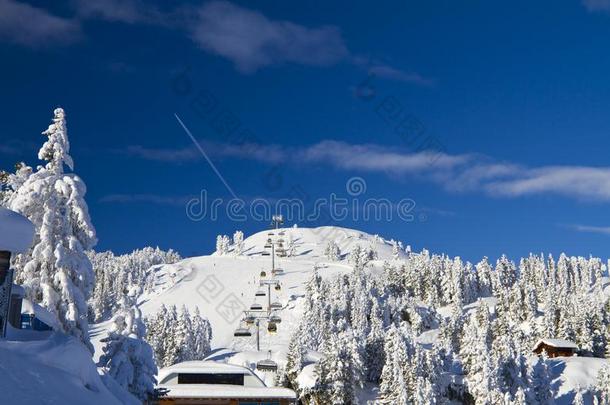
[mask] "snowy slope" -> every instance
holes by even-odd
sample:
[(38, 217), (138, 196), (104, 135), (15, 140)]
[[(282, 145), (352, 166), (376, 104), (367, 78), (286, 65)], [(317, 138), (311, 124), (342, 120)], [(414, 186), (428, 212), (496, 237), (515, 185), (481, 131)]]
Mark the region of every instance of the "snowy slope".
[[(152, 270), (156, 272), (157, 285), (153, 294), (142, 298), (141, 309), (144, 316), (153, 316), (162, 305), (186, 306), (191, 310), (198, 306), (202, 314), (210, 320), (213, 330), (212, 348), (227, 349), (215, 354), (213, 359), (251, 367), (257, 360), (269, 357), (266, 350), (272, 350), (271, 358), (283, 365), (289, 340), (293, 330), (297, 327), (301, 314), (301, 299), (305, 291), (305, 286), (316, 266), (323, 277), (351, 271), (346, 256), (356, 244), (365, 248), (375, 243), (380, 260), (392, 258), (392, 247), (390, 243), (363, 232), (337, 227), (322, 227), (317, 228), (284, 228), (287, 237), (289, 233), (296, 247), (294, 256), (276, 260), (276, 266), (284, 269), (284, 274), (276, 276), (283, 289), (279, 292), (272, 290), (272, 301), (280, 301), (284, 308), (278, 312), (282, 319), (277, 334), (271, 335), (261, 327), (261, 353), (256, 353), (256, 338), (233, 338), (233, 332), (240, 324), (242, 312), (254, 302), (266, 305), (268, 297), (255, 297), (255, 293), (259, 288), (260, 272), (264, 269), (269, 275), (271, 267), (271, 257), (262, 255), (268, 231), (261, 231), (244, 240), (243, 256), (236, 256), (231, 253), (221, 256), (214, 254), (186, 259), (171, 265), (154, 266)], [(323, 255), (328, 240), (334, 240), (341, 249), (342, 259), (337, 262), (329, 262)], [(92, 336), (97, 358), (101, 350), (99, 339), (105, 335), (106, 323), (93, 327)], [(267, 383), (272, 383), (270, 376), (261, 374), (262, 378), (269, 377)]]
[(137, 403), (134, 398), (118, 387), (111, 393), (102, 381), (87, 349), (72, 338), (54, 333), (49, 339), (29, 341), (0, 341), (0, 392), (7, 403), (30, 404), (46, 403), (51, 404), (114, 404)]
[[(240, 256), (229, 255), (219, 256), (215, 254), (187, 259), (172, 265), (158, 267), (160, 284), (157, 295), (144, 298), (141, 308), (145, 317), (153, 314), (163, 305), (186, 305), (190, 310), (199, 305), (202, 314), (211, 321), (214, 333), (213, 347), (245, 348), (254, 348), (253, 342), (243, 343), (242, 339), (236, 341), (233, 337), (234, 330), (239, 324), (239, 312), (254, 302), (266, 304), (267, 297), (253, 297), (259, 287), (260, 273), (264, 269), (268, 274), (271, 267), (271, 260), (269, 256), (261, 256), (267, 236), (267, 231), (262, 231), (244, 240), (244, 254)], [(285, 274), (276, 276), (283, 288), (278, 294), (272, 289), (272, 301), (280, 301), (285, 307), (281, 312), (282, 320), (277, 335), (271, 337), (266, 334), (260, 334), (264, 345), (286, 345), (292, 330), (300, 315), (298, 301), (304, 293), (305, 284), (317, 266), (322, 276), (351, 271), (351, 267), (345, 258), (338, 262), (329, 262), (323, 255), (328, 240), (334, 240), (340, 247), (342, 254), (346, 254), (357, 244), (366, 247), (374, 243), (375, 236), (364, 233), (339, 227), (323, 227), (319, 228), (288, 228), (283, 230), (292, 235), (296, 248), (295, 256), (276, 260), (276, 266), (284, 269)], [(392, 246), (387, 242), (380, 241), (376, 244), (380, 260), (391, 258)], [(239, 304), (239, 311), (224, 311), (225, 304), (234, 303)], [(172, 278), (166, 274), (174, 274)]]

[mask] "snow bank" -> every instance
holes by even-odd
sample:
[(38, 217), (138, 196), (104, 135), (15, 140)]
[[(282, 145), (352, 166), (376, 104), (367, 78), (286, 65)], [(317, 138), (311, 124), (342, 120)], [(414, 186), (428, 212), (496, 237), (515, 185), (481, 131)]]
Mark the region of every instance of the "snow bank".
[(21, 253), (28, 249), (31, 245), (34, 235), (34, 226), (27, 218), (13, 211), (0, 207), (0, 251), (8, 251), (16, 253)]
[[(550, 364), (550, 369), (553, 379), (553, 386), (556, 390), (556, 403), (559, 405), (566, 404), (571, 404), (574, 398), (576, 386), (586, 390), (595, 386), (599, 370), (608, 363), (607, 359), (573, 356), (575, 357), (563, 357), (551, 358), (548, 360)], [(585, 402), (587, 397), (591, 400), (589, 396), (585, 395)]]
[[(125, 391), (121, 392), (120, 400), (107, 389), (99, 375), (88, 351), (82, 344), (73, 338), (58, 334), (54, 334), (44, 340), (23, 342), (11, 341), (0, 341), (0, 373), (3, 377), (0, 381), (0, 388), (3, 398), (10, 399), (11, 403), (28, 404), (41, 404), (41, 397), (45, 403), (99, 405), (104, 404), (139, 403)], [(117, 392), (121, 391), (120, 386)]]

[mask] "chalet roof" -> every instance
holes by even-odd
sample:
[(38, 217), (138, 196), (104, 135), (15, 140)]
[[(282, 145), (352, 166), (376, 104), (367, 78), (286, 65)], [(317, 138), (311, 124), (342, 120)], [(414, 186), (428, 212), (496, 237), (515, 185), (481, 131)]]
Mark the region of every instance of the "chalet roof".
[(57, 318), (50, 311), (43, 307), (27, 299), (23, 299), (22, 304), (21, 310), (21, 314), (27, 314), (34, 315), (37, 319), (51, 327), (51, 328), (58, 329), (57, 322)]
[(182, 384), (184, 385), (160, 385), (160, 387), (168, 390), (167, 395), (168, 398), (226, 398), (249, 399), (269, 398), (278, 399), (296, 399), (296, 393), (290, 389), (273, 387), (253, 387), (226, 385)]
[(543, 339), (539, 339), (535, 345), (534, 350), (537, 348), (542, 344), (556, 348), (570, 349), (574, 349), (577, 350), (578, 346), (574, 343), (570, 341), (562, 339), (549, 339), (545, 338)]
[(27, 218), (13, 211), (4, 208), (0, 208), (0, 251), (9, 251), (15, 253), (20, 253), (26, 251), (30, 246), (33, 240), (34, 234), (34, 226)]

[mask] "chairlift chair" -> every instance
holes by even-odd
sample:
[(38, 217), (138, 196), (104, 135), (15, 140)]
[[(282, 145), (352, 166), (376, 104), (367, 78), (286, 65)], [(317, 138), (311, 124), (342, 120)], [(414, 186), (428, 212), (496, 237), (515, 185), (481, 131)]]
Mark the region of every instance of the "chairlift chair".
[(285, 233), (283, 230), (279, 232), (278, 235), (280, 236), (284, 236), (285, 234)]
[(264, 251), (260, 254), (263, 256), (270, 256), (270, 252), (266, 251)]
[(272, 271), (272, 273), (275, 275), (280, 275), (284, 273), (283, 269), (279, 268), (277, 268)]
[(273, 322), (269, 322), (268, 325), (267, 329), (270, 334), (276, 334), (277, 332), (277, 324)]
[(246, 324), (250, 325), (254, 324), (254, 323), (256, 319), (254, 316), (250, 315), (247, 315), (244, 320)]
[(263, 309), (261, 304), (257, 303), (252, 303), (250, 307), (250, 310), (255, 311), (261, 311)]
[(271, 323), (272, 322), (277, 324), (282, 322), (280, 321), (282, 321), (280, 316), (273, 314), (275, 315), (271, 315), (269, 319)]
[(257, 290), (255, 294), (256, 297), (262, 297), (266, 296), (266, 295), (265, 291), (261, 289), (262, 290)]
[(265, 249), (269, 249), (273, 246), (269, 243), (266, 243), (264, 246)]
[(276, 301), (272, 303), (271, 303), (270, 307), (275, 310), (284, 308), (283, 307), (283, 306), (280, 302)]
[(252, 334), (249, 329), (241, 327), (237, 329), (236, 329), (234, 333), (234, 336), (237, 337), (251, 337), (252, 335)]
[(277, 363), (272, 360), (271, 359), (271, 351), (269, 351), (269, 355), (267, 359), (262, 360), (258, 361), (256, 366), (257, 370), (264, 371), (276, 372), (278, 368), (278, 367)]

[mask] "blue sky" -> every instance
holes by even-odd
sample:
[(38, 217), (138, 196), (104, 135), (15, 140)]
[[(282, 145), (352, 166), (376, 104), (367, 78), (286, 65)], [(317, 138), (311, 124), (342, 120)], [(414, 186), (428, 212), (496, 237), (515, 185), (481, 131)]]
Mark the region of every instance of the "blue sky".
[[(417, 250), (424, 248), (474, 260), (506, 253), (515, 259), (532, 251), (606, 257), (610, 236), (610, 166), (607, 152), (610, 130), (610, 52), (610, 0), (515, 2), (450, 1), (364, 2), (206, 2), (74, 1), (56, 3), (0, 0), (0, 106), (2, 110), (0, 167), (7, 169), (21, 159), (32, 165), (54, 107), (65, 108), (76, 171), (88, 185), (87, 199), (100, 242), (98, 248), (124, 252), (147, 244), (176, 249), (186, 256), (212, 251), (216, 235), (242, 229), (247, 235), (268, 225), (252, 220), (239, 224), (221, 215), (217, 220), (190, 221), (185, 212), (185, 202), (206, 190), (208, 197), (230, 199), (230, 193), (174, 118), (176, 112), (198, 140), (234, 193), (247, 202), (260, 197), (272, 201), (305, 194), (309, 201), (335, 194), (347, 198), (346, 181), (360, 176), (368, 185), (361, 198), (386, 198), (394, 204), (406, 198), (415, 201), (414, 221), (341, 221), (341, 225), (400, 239)], [(419, 130), (418, 141), (402, 132)], [(247, 146), (237, 143), (246, 130)]]

